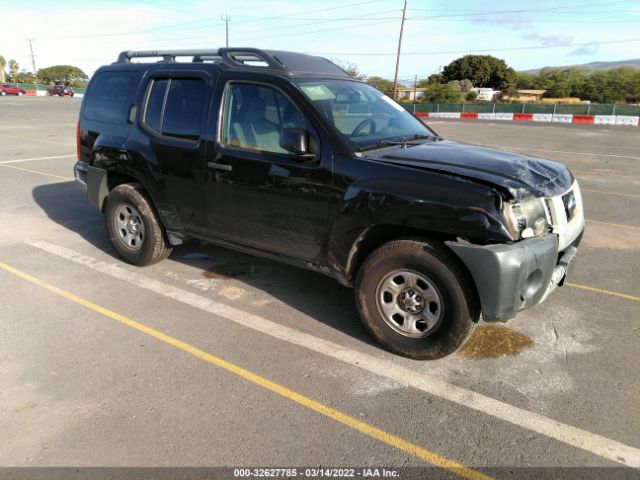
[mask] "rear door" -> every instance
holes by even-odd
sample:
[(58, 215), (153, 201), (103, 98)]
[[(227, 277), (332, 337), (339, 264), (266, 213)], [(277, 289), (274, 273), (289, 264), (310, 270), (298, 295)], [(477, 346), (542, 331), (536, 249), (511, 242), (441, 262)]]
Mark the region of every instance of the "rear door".
[(161, 174), (170, 201), (176, 208), (178, 217), (184, 228), (193, 231), (202, 231), (204, 217), (205, 143), (202, 139), (203, 126), (209, 112), (212, 78), (207, 72), (168, 72), (152, 73), (147, 86), (142, 109), (141, 124), (149, 140), (149, 145)]

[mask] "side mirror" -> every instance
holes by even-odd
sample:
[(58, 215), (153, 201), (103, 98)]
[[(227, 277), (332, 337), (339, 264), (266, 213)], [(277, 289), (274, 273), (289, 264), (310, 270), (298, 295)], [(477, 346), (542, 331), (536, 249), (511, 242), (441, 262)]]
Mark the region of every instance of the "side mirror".
[(314, 154), (308, 152), (309, 140), (309, 134), (306, 130), (299, 128), (286, 128), (280, 133), (279, 143), (280, 147), (301, 157), (310, 158), (314, 156)]

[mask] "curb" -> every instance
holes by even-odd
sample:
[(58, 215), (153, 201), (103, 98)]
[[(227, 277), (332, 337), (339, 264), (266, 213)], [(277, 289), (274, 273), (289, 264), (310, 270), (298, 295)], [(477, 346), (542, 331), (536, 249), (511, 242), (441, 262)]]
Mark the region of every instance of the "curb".
[(587, 115), (522, 113), (483, 113), (461, 112), (416, 112), (414, 115), (421, 118), (439, 118), (454, 119), (477, 120), (494, 120), (524, 122), (545, 122), (554, 123), (577, 124), (613, 125), (634, 126), (640, 126), (640, 116)]

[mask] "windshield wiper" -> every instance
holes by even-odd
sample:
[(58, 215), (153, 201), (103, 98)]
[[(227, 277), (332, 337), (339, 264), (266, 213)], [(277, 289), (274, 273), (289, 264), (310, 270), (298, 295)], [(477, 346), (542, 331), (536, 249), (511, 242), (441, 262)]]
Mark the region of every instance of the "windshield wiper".
[(429, 139), (438, 140), (441, 138), (433, 135), (419, 134), (415, 134), (415, 135), (399, 137), (401, 138), (398, 140), (380, 140), (373, 144), (369, 145), (359, 148), (360, 151), (372, 150), (377, 148), (381, 148), (389, 146), (402, 146), (402, 148), (406, 148), (409, 146), (416, 146), (421, 144), (414, 140)]

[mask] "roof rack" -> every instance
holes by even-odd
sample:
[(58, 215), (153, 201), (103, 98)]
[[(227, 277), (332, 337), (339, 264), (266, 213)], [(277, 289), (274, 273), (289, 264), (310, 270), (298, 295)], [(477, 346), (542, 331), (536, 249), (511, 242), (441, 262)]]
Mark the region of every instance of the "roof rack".
[(278, 51), (267, 51), (255, 48), (221, 48), (217, 49), (179, 49), (161, 50), (123, 51), (119, 55), (116, 63), (129, 63), (134, 58), (145, 58), (162, 57), (161, 62), (176, 62), (176, 57), (192, 57), (191, 61), (196, 63), (207, 62), (213, 62), (227, 68), (267, 68), (292, 75), (321, 74), (344, 77), (349, 75), (342, 69), (325, 58), (292, 52)]
[(166, 50), (126, 51), (121, 52), (118, 57), (117, 63), (129, 63), (132, 58), (139, 58), (162, 57), (164, 62), (171, 62), (176, 61), (176, 57), (193, 57), (193, 62), (213, 61), (217, 63), (222, 63), (232, 67), (255, 66), (267, 66), (272, 69), (277, 70), (286, 70), (284, 64), (272, 56), (268, 52), (255, 48), (222, 48), (218, 49), (188, 49)]

